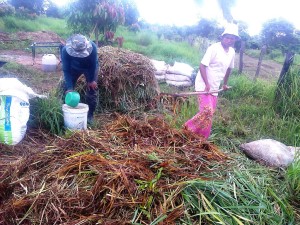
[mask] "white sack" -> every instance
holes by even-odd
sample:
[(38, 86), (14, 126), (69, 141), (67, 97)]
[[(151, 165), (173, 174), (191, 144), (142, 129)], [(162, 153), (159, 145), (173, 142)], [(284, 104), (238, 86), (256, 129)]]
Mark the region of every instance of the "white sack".
[(241, 150), (248, 156), (253, 159), (265, 165), (276, 167), (285, 167), (292, 163), (294, 159), (295, 155), (295, 149), (285, 145), (282, 143), (272, 139), (261, 139), (263, 140), (252, 141), (254, 142), (245, 143), (240, 145)]
[(155, 75), (165, 75), (166, 73), (166, 71), (155, 71)]
[(176, 81), (166, 80), (166, 82), (167, 84), (172, 85), (178, 87), (187, 87), (192, 86), (192, 82), (190, 81)]
[(165, 75), (165, 79), (168, 80), (172, 81), (185, 82), (191, 82), (191, 81), (190, 77), (184, 75), (178, 74), (171, 74), (169, 73)]
[(166, 73), (166, 72), (168, 68), (170, 66), (163, 61), (160, 61), (152, 59), (151, 60), (151, 61), (156, 70), (157, 73)]
[(0, 78), (0, 142), (5, 144), (12, 145), (18, 144), (24, 137), (27, 129), (27, 123), (30, 114), (29, 109), (29, 99), (36, 97), (47, 97), (45, 96), (36, 94), (32, 89), (21, 83), (18, 79), (14, 78)]
[(194, 70), (190, 65), (183, 63), (175, 62), (174, 65), (169, 67), (167, 71), (167, 73), (179, 74), (189, 76), (189, 78), (192, 74)]
[(159, 75), (155, 74), (155, 76), (156, 80), (160, 83), (162, 83), (166, 81), (164, 73), (163, 75)]
[(45, 98), (46, 96), (37, 94), (29, 87), (23, 84), (16, 78), (0, 78), (0, 95), (4, 95), (17, 97), (25, 101), (27, 101), (32, 98), (36, 97)]

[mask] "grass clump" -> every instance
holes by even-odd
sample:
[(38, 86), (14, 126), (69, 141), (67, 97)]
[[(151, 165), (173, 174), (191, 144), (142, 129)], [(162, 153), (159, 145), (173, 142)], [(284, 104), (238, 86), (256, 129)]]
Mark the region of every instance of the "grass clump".
[(52, 93), (46, 98), (36, 98), (31, 100), (30, 105), (30, 115), (29, 126), (32, 127), (38, 128), (49, 131), (52, 134), (59, 135), (63, 135), (64, 130), (63, 125), (62, 101), (62, 100), (58, 98), (57, 97), (54, 93)]
[[(292, 204), (296, 206), (296, 208), (300, 209), (300, 151), (296, 156), (294, 162), (287, 168), (286, 175), (286, 179), (288, 186), (288, 196)], [(300, 219), (300, 210), (298, 210), (299, 215), (298, 215)]]
[(283, 117), (295, 117), (299, 118), (300, 116), (300, 110), (299, 106), (300, 100), (300, 81), (299, 79), (300, 71), (298, 68), (292, 67), (285, 76), (284, 80), (279, 84), (276, 90), (276, 97), (274, 102), (274, 106), (276, 110), (276, 112), (280, 114)]

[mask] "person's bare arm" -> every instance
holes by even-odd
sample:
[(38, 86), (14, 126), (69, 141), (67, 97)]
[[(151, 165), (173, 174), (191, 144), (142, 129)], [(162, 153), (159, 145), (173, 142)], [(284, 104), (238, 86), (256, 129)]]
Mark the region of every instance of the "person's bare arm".
[(201, 63), (200, 64), (199, 68), (201, 76), (205, 84), (205, 88), (204, 90), (205, 92), (209, 92), (210, 88), (210, 86), (208, 82), (206, 71), (206, 66)]
[(226, 72), (225, 76), (223, 80), (223, 90), (225, 90), (229, 89), (228, 85), (227, 85), (229, 77), (231, 73), (232, 69), (230, 68), (228, 68)]

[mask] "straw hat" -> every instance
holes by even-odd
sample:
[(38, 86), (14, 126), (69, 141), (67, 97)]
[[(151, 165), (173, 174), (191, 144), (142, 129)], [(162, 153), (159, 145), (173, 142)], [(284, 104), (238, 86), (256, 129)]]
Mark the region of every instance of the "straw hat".
[(91, 42), (84, 36), (80, 34), (76, 34), (67, 39), (66, 44), (66, 50), (69, 55), (74, 57), (83, 58), (89, 56), (91, 53), (93, 48)]

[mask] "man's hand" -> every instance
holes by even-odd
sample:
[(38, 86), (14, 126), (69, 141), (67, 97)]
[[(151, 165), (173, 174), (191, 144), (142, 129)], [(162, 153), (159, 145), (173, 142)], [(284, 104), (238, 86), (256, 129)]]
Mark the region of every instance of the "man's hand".
[(66, 94), (69, 92), (73, 92), (75, 90), (71, 89), (69, 89), (65, 91), (65, 95)]
[(96, 90), (98, 87), (97, 82), (95, 81), (91, 81), (93, 82), (88, 83), (88, 89)]

